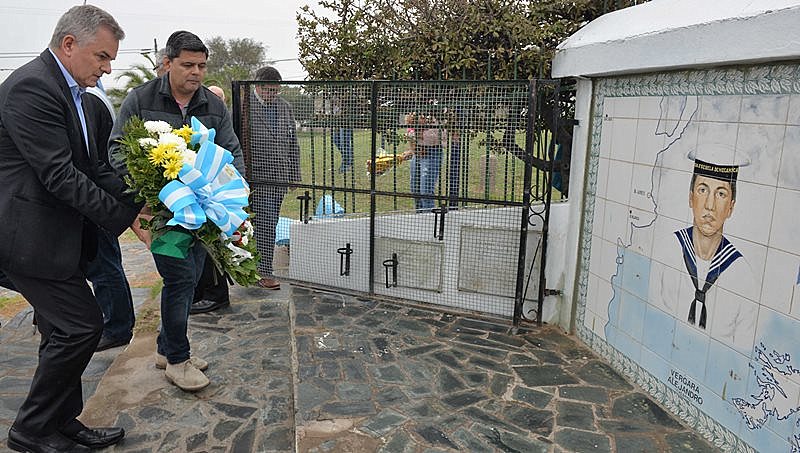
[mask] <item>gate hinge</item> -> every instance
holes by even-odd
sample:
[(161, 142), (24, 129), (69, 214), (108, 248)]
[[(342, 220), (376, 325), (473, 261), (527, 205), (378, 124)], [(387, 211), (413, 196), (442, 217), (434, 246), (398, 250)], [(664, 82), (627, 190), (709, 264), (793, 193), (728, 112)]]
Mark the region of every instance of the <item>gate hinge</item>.
[(544, 296), (559, 296), (563, 295), (563, 294), (562, 290), (554, 289), (545, 289), (544, 292)]

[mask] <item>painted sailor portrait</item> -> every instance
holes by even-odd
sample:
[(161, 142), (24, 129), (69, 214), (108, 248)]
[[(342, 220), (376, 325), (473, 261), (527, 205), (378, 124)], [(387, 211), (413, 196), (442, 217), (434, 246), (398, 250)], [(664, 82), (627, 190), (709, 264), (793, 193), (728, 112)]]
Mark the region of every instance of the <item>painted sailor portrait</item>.
[(736, 198), (736, 180), (739, 169), (739, 165), (723, 165), (704, 161), (694, 157), (694, 169), (689, 190), (689, 205), (692, 211), (693, 219), (692, 226), (676, 231), (675, 234), (682, 251), (682, 256), (686, 271), (689, 275), (695, 290), (687, 315), (687, 321), (702, 329), (706, 329), (707, 319), (706, 295), (718, 278), (742, 255), (723, 235), (724, 222), (733, 214)]
[(654, 263), (650, 280), (650, 297), (652, 303), (689, 326), (740, 350), (749, 350), (752, 344), (757, 316), (757, 287), (752, 269), (743, 253), (736, 245), (742, 239), (725, 236), (725, 224), (735, 213), (737, 194), (737, 177), (750, 163), (748, 159), (737, 158), (734, 148), (717, 144), (700, 144), (686, 156), (692, 163), (692, 172), (688, 187), (689, 225), (673, 230), (672, 234), (664, 238), (663, 254), (654, 254)]

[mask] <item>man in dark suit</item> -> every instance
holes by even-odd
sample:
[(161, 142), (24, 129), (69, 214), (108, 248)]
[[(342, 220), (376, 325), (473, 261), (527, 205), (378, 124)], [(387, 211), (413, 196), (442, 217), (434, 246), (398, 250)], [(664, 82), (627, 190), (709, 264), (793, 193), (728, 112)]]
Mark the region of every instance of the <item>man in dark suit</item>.
[(147, 236), (138, 226), (139, 207), (124, 193), (124, 184), (105, 164), (98, 164), (97, 146), (89, 132), (81, 98), (84, 88), (95, 85), (100, 76), (111, 71), (110, 62), (115, 58), (124, 33), (112, 16), (97, 7), (84, 5), (71, 8), (58, 22), (47, 50), (30, 62), (13, 72), (0, 87), (0, 178), (4, 185), (0, 197), (0, 268), (34, 308), (40, 334), (39, 363), (27, 395), (9, 432), (7, 444), (13, 450), (38, 452), (87, 451), (117, 443), (125, 434), (121, 428), (87, 428), (76, 419), (83, 409), (81, 377), (99, 341), (103, 328), (102, 313), (86, 281), (84, 269), (96, 252), (98, 225), (117, 236), (130, 225), (145, 240)]

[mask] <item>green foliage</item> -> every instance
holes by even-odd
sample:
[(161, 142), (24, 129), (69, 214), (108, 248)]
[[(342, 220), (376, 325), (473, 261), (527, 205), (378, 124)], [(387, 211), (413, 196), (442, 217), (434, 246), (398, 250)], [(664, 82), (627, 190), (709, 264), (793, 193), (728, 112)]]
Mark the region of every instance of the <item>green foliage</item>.
[(320, 0), (319, 5), (329, 11), (317, 12), (306, 6), (297, 14), (300, 60), (312, 79), (324, 80), (389, 79), (510, 79), (546, 76), (557, 45), (586, 23), (608, 11), (644, 2), (640, 0), (617, 0), (614, 5), (596, 0), (439, 0), (387, 0), (379, 1), (357, 0)]
[(248, 38), (233, 38), (227, 40), (219, 36), (208, 39), (205, 43), (209, 50), (208, 71), (204, 82), (206, 86), (213, 85), (220, 86), (226, 93), (226, 102), (230, 105), (231, 80), (247, 80), (252, 79), (252, 75), (256, 70), (265, 65), (265, 49), (262, 43)]

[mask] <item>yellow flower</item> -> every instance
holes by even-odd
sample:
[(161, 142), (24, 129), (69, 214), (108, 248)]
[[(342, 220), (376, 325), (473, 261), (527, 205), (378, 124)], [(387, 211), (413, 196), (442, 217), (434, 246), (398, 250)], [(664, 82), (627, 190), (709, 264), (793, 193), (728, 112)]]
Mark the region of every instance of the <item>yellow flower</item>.
[(174, 151), (176, 147), (174, 144), (166, 143), (158, 144), (158, 145), (150, 150), (148, 158), (150, 162), (154, 165), (162, 165), (167, 158), (169, 151)]
[(173, 132), (174, 134), (179, 136), (184, 139), (188, 146), (191, 140), (192, 132), (192, 131), (191, 127), (187, 125), (183, 125), (180, 129), (175, 129)]
[(180, 171), (183, 165), (183, 162), (179, 155), (179, 159), (170, 159), (165, 162), (163, 166), (165, 169), (163, 174), (167, 178), (172, 180), (177, 178)]
[(177, 149), (178, 148), (173, 146), (167, 149), (164, 153), (164, 159), (162, 163), (165, 167), (168, 162), (183, 162), (183, 156), (182, 152)]

